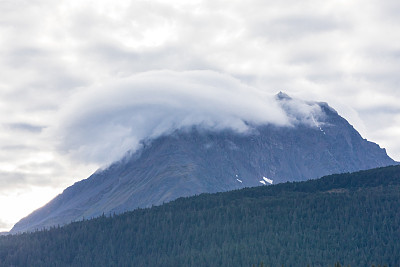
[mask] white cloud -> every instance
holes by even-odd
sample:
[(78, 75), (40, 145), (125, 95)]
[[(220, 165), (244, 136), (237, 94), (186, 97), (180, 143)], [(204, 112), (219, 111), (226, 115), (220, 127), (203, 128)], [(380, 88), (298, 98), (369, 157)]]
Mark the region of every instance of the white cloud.
[[(72, 154), (72, 158), (101, 164), (108, 163), (121, 157), (126, 151), (136, 148), (143, 139), (156, 137), (176, 129), (197, 125), (213, 129), (220, 129), (229, 128), (243, 133), (249, 129), (246, 123), (257, 124), (264, 124), (271, 123), (279, 125), (289, 125), (291, 122), (272, 95), (248, 86), (229, 76), (210, 71), (189, 71), (185, 72), (163, 71), (155, 71), (137, 74), (123, 79), (114, 79), (93, 87), (83, 89), (71, 97), (67, 102), (63, 104), (57, 119), (60, 123), (48, 129), (46, 134), (59, 137), (59, 150)], [(297, 103), (293, 108), (297, 110)], [(309, 111), (302, 110), (303, 114)]]

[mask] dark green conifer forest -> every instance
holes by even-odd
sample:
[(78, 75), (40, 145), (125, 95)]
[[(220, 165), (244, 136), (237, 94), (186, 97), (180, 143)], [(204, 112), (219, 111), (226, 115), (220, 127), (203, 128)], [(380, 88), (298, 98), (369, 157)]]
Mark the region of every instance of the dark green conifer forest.
[(114, 216), (106, 216), (40, 231), (15, 235), (0, 236), (0, 266), (187, 266), (270, 266), (400, 266), (400, 165), (347, 174), (330, 175), (317, 180), (257, 187), (216, 194), (206, 194), (177, 200), (160, 206), (137, 210)]

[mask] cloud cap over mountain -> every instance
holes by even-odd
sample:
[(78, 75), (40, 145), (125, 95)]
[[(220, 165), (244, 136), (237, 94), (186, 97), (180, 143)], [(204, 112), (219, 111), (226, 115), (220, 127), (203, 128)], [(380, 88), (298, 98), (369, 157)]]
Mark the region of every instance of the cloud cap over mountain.
[(312, 123), (311, 116), (317, 118), (322, 115), (319, 105), (297, 100), (286, 101), (284, 110), (275, 96), (244, 84), (239, 80), (227, 75), (211, 71), (187, 71), (183, 72), (169, 71), (152, 71), (133, 75), (122, 79), (113, 80), (76, 92), (62, 107), (58, 116), (59, 123), (56, 127), (48, 129), (47, 133), (59, 139), (58, 147), (75, 159), (103, 164), (112, 162), (120, 157), (129, 150), (135, 150), (141, 141), (187, 127), (198, 126), (213, 130), (230, 129), (243, 133), (249, 130), (249, 125), (272, 124), (283, 126), (292, 126), (298, 123)]

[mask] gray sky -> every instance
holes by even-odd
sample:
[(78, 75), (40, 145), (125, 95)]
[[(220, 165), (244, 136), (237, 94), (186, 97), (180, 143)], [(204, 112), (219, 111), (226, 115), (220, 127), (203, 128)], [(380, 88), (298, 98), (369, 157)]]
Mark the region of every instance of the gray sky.
[(297, 98), (327, 102), (352, 124), (364, 137), (386, 148), (392, 158), (400, 160), (400, 32), (400, 2), (392, 0), (282, 1), (180, 1), (100, 1), (0, 0), (0, 160), (0, 231), (9, 229), (19, 219), (47, 202), (67, 186), (86, 177), (99, 167), (119, 157), (128, 149), (136, 147), (139, 139), (192, 123), (201, 123), (215, 128), (230, 127), (243, 132), (242, 119), (281, 124), (291, 123), (273, 100), (273, 94), (283, 91)]

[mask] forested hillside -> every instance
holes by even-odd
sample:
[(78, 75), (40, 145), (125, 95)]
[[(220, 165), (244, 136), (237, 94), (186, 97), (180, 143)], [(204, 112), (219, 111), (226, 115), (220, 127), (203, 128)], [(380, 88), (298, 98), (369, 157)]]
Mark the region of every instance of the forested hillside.
[(400, 165), (348, 174), (332, 175), (316, 180), (243, 189), (224, 193), (208, 194), (179, 199), (170, 203), (148, 209), (141, 209), (111, 217), (103, 216), (96, 219), (73, 223), (63, 227), (27, 234), (10, 235), (0, 237), (0, 266), (254, 266), (258, 266), (262, 261), (265, 266), (333, 266), (336, 262), (352, 266), (366, 266), (379, 265), (400, 266)]

